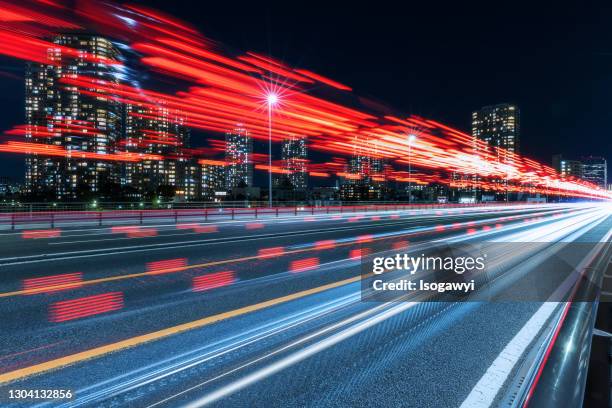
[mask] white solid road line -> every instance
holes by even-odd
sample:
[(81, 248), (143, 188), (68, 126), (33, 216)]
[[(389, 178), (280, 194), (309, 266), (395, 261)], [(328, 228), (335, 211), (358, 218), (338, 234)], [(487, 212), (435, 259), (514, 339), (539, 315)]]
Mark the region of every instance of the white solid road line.
[[(475, 408), (488, 407), (492, 405), (514, 367), (529, 346), (552, 315), (561, 302), (544, 302), (542, 305), (517, 334), (506, 346), (474, 387), (462, 404), (460, 408)], [(575, 269), (579, 271), (583, 271), (600, 251), (596, 246), (581, 262)], [(594, 228), (610, 216), (606, 214), (595, 223), (591, 220), (586, 226), (580, 225), (578, 232), (583, 233)], [(602, 237), (599, 242), (608, 242), (612, 236), (612, 229)], [(557, 237), (548, 235), (550, 242), (563, 242), (564, 237)], [(574, 279), (572, 274), (568, 279)], [(566, 286), (561, 284), (560, 288)]]
[(560, 303), (556, 302), (545, 302), (506, 346), (494, 361), (463, 402), (460, 408), (479, 408), (490, 407), (512, 371), (516, 364), (523, 355), (527, 348), (538, 334), (544, 325), (556, 310)]

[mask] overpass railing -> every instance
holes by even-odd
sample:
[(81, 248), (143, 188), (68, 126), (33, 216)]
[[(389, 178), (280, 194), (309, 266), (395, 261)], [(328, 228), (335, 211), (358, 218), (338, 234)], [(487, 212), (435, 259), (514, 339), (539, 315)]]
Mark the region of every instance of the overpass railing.
[[(590, 262), (581, 273), (572, 293), (564, 304), (553, 330), (542, 345), (539, 355), (518, 391), (513, 396), (513, 403), (508, 405), (525, 408), (530, 407), (579, 407), (583, 405), (593, 336), (601, 293), (601, 284), (612, 259), (612, 242), (605, 242), (597, 253), (593, 255)], [(607, 383), (604, 388), (596, 391), (603, 394), (611, 392)], [(593, 301), (584, 301), (584, 299), (593, 299)]]
[[(236, 203), (230, 207), (227, 203), (213, 206), (212, 203), (173, 203), (170, 208), (149, 208), (108, 209), (109, 205), (105, 208), (69, 210), (62, 208), (57, 208), (53, 210), (29, 210), (0, 212), (0, 229), (22, 229), (26, 227), (45, 228), (54, 228), (64, 225), (97, 226), (131, 224), (142, 225), (163, 222), (171, 223), (192, 222), (205, 222), (219, 220), (256, 219), (274, 217), (303, 216), (311, 216), (325, 214), (341, 214), (366, 212), (425, 210), (457, 208), (481, 206), (492, 207), (509, 205), (508, 203), (466, 204), (446, 204), (424, 203), (413, 204), (401, 203), (345, 203), (334, 205), (311, 205), (297, 204), (269, 207), (264, 206), (259, 203), (255, 206), (253, 202), (241, 206)], [(525, 203), (514, 202), (510, 205)], [(114, 202), (114, 208), (119, 206)]]

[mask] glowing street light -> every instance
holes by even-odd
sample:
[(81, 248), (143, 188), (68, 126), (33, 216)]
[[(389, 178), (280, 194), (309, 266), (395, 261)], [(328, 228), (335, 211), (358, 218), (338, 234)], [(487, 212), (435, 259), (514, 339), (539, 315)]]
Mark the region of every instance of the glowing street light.
[(272, 208), (272, 110), (274, 106), (278, 103), (279, 99), (278, 95), (272, 92), (267, 95), (266, 97), (268, 109), (268, 125), (269, 147), (269, 207)]
[(413, 144), (416, 139), (416, 135), (412, 134), (408, 135), (408, 156), (409, 178), (409, 204), (411, 203), (412, 199), (412, 183), (411, 162), (411, 149)]
[(271, 93), (267, 95), (267, 99), (268, 105), (275, 105), (278, 101), (278, 95), (275, 94), (275, 93)]

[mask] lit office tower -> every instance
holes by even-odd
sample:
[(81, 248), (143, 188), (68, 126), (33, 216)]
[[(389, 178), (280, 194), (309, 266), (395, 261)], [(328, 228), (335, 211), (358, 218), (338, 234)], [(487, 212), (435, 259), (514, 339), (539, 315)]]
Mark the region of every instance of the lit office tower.
[(355, 155), (349, 160), (340, 191), (340, 195), (342, 199), (353, 200), (380, 199), (382, 195), (382, 188), (384, 183), (382, 183), (380, 177), (383, 177), (384, 163), (382, 160), (363, 155)]
[(372, 182), (376, 184), (386, 183), (385, 164), (385, 159), (376, 157), (371, 159), (371, 170)]
[(92, 77), (112, 83), (118, 83), (118, 65), (105, 63), (119, 58), (119, 52), (110, 41), (102, 37), (80, 34), (62, 34), (53, 38), (53, 42), (59, 46), (47, 49), (48, 64), (31, 63), (27, 65), (25, 76), (26, 141), (57, 146), (67, 151), (66, 157), (49, 157), (39, 154), (26, 155), (26, 170), (25, 181), (27, 193), (56, 199), (67, 199), (108, 196), (113, 184), (119, 184), (119, 167), (116, 162), (78, 158), (78, 152), (88, 152), (100, 154), (112, 154), (115, 150), (115, 145), (121, 134), (121, 105), (93, 88), (81, 93), (76, 86), (62, 82), (71, 79)]
[(202, 199), (207, 200), (223, 199), (226, 195), (226, 190), (225, 173), (226, 171), (224, 162), (213, 160), (200, 160), (201, 188)]
[(512, 153), (519, 153), (520, 143), (520, 113), (517, 106), (509, 104), (497, 104), (499, 105), (486, 106), (472, 113), (472, 136), (485, 141), (491, 146), (505, 149)]
[(226, 145), (225, 149), (226, 173), (226, 188), (229, 190), (239, 187), (251, 187), (253, 182), (253, 166), (252, 161), (253, 147), (253, 143), (248, 131), (242, 124), (237, 124), (235, 128), (225, 134)]
[(282, 143), (282, 163), (283, 169), (287, 172), (286, 175), (291, 186), (296, 190), (306, 190), (308, 182), (307, 161), (307, 148), (305, 138), (293, 136), (294, 137), (285, 138)]
[(608, 181), (607, 174), (607, 161), (602, 157), (592, 156), (582, 157), (583, 169), (583, 179), (592, 183), (602, 188), (602, 189), (606, 189)]
[(173, 195), (172, 190), (179, 196), (183, 198), (191, 199), (191, 189), (184, 185), (188, 176), (188, 160), (182, 153), (182, 148), (189, 146), (189, 130), (184, 124), (182, 116), (176, 112), (170, 110), (164, 105), (150, 106), (127, 104), (125, 108), (125, 149), (130, 152), (162, 156), (162, 160), (147, 160), (125, 163), (122, 182), (125, 186), (132, 187), (135, 197), (150, 197), (158, 195)]
[(583, 178), (584, 176), (584, 166), (581, 161), (564, 159), (561, 154), (557, 154), (552, 157), (553, 168), (563, 177), (570, 177)]
[(196, 159), (186, 159), (180, 163), (178, 174), (178, 186), (176, 192), (176, 197), (189, 201), (198, 200), (202, 198), (201, 168)]
[(566, 177), (570, 177), (568, 176), (579, 178), (583, 178), (584, 174), (584, 168), (583, 164), (579, 161), (575, 160), (561, 160), (560, 165), (560, 171), (561, 176)]

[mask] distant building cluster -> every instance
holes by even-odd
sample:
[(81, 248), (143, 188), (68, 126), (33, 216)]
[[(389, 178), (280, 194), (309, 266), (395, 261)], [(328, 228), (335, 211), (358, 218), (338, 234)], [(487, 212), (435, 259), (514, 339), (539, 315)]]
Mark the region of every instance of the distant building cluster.
[(594, 184), (604, 190), (608, 188), (607, 161), (605, 158), (598, 156), (589, 156), (583, 157), (579, 160), (565, 158), (560, 153), (552, 157), (553, 167), (564, 177), (571, 177), (584, 180)]
[[(487, 142), (490, 146), (499, 148), (504, 150), (497, 150), (500, 161), (512, 164), (512, 155), (520, 152), (520, 110), (516, 105), (505, 103), (484, 107), (472, 113), (472, 135), (476, 138)], [(552, 167), (563, 177), (571, 177), (589, 182), (605, 190), (608, 184), (607, 173), (607, 162), (605, 158), (596, 156), (583, 157), (579, 160), (564, 158), (560, 153), (552, 157)], [(498, 182), (504, 184), (506, 180), (498, 180)]]
[[(182, 119), (159, 103), (155, 108), (119, 102), (95, 91), (83, 92), (65, 82), (65, 78), (89, 77), (119, 85), (121, 76), (114, 65), (104, 63), (105, 59), (118, 60), (121, 54), (112, 42), (102, 37), (80, 34), (63, 34), (54, 37), (54, 43), (79, 50), (77, 55), (63, 55), (61, 47), (48, 50), (49, 64), (28, 64), (25, 77), (26, 140), (42, 144), (59, 146), (67, 151), (66, 157), (49, 157), (37, 154), (27, 155), (26, 160), (25, 193), (35, 198), (64, 200), (85, 199), (92, 197), (107, 197), (137, 199), (163, 195), (195, 198), (195, 191), (188, 183), (189, 160), (182, 154), (182, 148), (189, 145), (189, 132)], [(128, 162), (82, 158), (79, 153), (85, 152), (109, 155), (118, 151), (126, 152), (153, 158)], [(152, 159), (160, 155), (164, 160)]]
[[(200, 160), (184, 153), (190, 146), (190, 132), (179, 112), (168, 109), (161, 100), (149, 105), (122, 103), (92, 89), (87, 93), (65, 82), (65, 78), (93, 78), (120, 85), (124, 75), (116, 67), (103, 61), (121, 59), (121, 54), (112, 42), (99, 36), (82, 34), (61, 34), (52, 39), (58, 48), (48, 50), (49, 64), (30, 63), (26, 68), (25, 81), (26, 141), (60, 147), (67, 152), (65, 158), (32, 153), (26, 156), (25, 195), (34, 200), (85, 200), (90, 198), (138, 200), (162, 197), (190, 200), (212, 200), (228, 198), (259, 197), (259, 191), (253, 187), (253, 141), (247, 128), (239, 123), (225, 134), (225, 160)], [(305, 139), (296, 137), (283, 142), (283, 165), (287, 173), (288, 185), (297, 190), (305, 191), (307, 187), (307, 157)], [(99, 160), (81, 157), (83, 152), (110, 155), (119, 151), (134, 155), (138, 160), (128, 161)], [(62, 46), (79, 50), (78, 54), (64, 55)]]
[(10, 198), (16, 196), (20, 194), (22, 190), (22, 185), (16, 182), (8, 177), (4, 176), (0, 176), (0, 197), (5, 198)]

